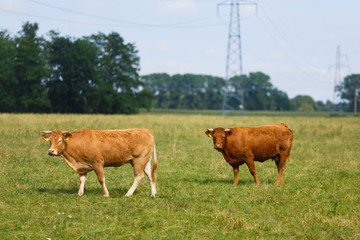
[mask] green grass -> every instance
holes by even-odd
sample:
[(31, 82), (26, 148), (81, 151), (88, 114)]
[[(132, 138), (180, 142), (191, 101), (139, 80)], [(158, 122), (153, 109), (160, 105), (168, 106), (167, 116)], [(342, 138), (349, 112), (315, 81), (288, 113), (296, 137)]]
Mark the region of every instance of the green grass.
[[(360, 122), (358, 118), (348, 117), (335, 118), (331, 117), (248, 116), (242, 117), (166, 114), (125, 115), (66, 115), (0, 114), (0, 239), (212, 239), (360, 239)], [(61, 158), (48, 157), (46, 153), (50, 144), (40, 139), (40, 131), (57, 129), (70, 131), (85, 128), (108, 129), (146, 127), (155, 134), (159, 164), (158, 169), (158, 195), (154, 200), (150, 196), (150, 184), (145, 177), (133, 196), (127, 199), (124, 195), (134, 181), (130, 164), (117, 168), (105, 168), (105, 174), (110, 197), (102, 198), (102, 191), (94, 173), (89, 173), (84, 196), (78, 197), (78, 174), (69, 168)], [(295, 132), (291, 159), (284, 174), (284, 185), (274, 185), (277, 174), (275, 163), (270, 160), (263, 163), (256, 163), (257, 172), (261, 185), (256, 187), (246, 165), (240, 167), (239, 186), (232, 186), (233, 176), (232, 169), (213, 147), (212, 140), (204, 134), (206, 128), (242, 126), (254, 126), (284, 122)]]

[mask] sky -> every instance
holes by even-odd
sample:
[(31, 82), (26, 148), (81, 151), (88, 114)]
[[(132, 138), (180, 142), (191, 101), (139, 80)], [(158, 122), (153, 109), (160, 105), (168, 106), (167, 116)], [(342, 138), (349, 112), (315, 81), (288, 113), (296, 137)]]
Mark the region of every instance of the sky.
[[(50, 30), (58, 31), (60, 35), (79, 38), (100, 32), (107, 34), (117, 32), (128, 43), (132, 43), (137, 47), (140, 60), (140, 75), (155, 73), (182, 74), (186, 73), (211, 75), (225, 78), (227, 49), (229, 31), (230, 1), (217, 0), (73, 0), (0, 0), (0, 30), (6, 30), (15, 36), (20, 30), (25, 22), (38, 23), (39, 27), (38, 36), (46, 37)], [(340, 101), (334, 94), (334, 84), (342, 80), (335, 76), (336, 69), (340, 71), (342, 78), (348, 75), (360, 73), (360, 1), (356, 0), (331, 1), (325, 0), (309, 1), (267, 0), (253, 0), (251, 5), (242, 5), (240, 9), (241, 42), (243, 74), (260, 71), (270, 76), (273, 86), (287, 93), (290, 98), (300, 95), (310, 95), (316, 101)], [(336, 68), (338, 46), (340, 49), (339, 62), (342, 68)]]

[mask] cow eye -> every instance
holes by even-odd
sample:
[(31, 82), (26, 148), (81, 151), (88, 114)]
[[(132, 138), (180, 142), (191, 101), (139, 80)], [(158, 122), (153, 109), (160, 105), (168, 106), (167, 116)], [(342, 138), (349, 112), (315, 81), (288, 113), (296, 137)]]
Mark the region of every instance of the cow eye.
[(58, 143), (59, 145), (62, 141), (60, 138), (58, 141)]

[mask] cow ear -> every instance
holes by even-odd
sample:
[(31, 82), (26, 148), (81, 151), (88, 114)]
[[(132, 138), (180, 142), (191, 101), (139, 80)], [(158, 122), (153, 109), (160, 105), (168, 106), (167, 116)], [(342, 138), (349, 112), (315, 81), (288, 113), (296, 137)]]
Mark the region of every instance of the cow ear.
[(69, 132), (63, 132), (63, 135), (65, 139), (65, 141), (68, 141), (72, 136), (73, 135)]
[(204, 133), (209, 137), (212, 137), (213, 129), (207, 129), (208, 130)]
[(48, 141), (50, 140), (50, 135), (48, 134), (42, 134), (42, 136), (41, 136), (43, 140)]
[(225, 132), (226, 136), (230, 136), (232, 133), (231, 129), (225, 129)]

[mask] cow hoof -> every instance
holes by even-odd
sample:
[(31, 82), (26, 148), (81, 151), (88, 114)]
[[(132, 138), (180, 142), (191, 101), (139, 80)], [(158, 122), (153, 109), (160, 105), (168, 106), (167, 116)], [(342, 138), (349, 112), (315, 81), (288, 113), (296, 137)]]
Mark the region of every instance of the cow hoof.
[(109, 197), (109, 194), (104, 194), (103, 197)]
[(283, 183), (283, 179), (276, 179), (275, 184), (279, 184)]
[(79, 196), (83, 196), (83, 193), (78, 193)]

